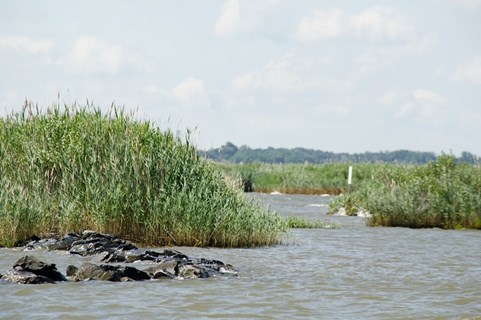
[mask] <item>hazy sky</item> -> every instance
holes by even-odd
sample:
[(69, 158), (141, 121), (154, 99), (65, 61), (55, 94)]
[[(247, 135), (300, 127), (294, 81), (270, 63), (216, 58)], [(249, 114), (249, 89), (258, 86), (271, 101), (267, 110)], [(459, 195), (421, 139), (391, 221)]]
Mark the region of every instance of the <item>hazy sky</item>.
[(481, 0), (352, 1), (286, 0), (254, 0), (96, 1), (0, 0), (0, 114), (20, 109), (25, 99), (36, 102), (43, 108), (56, 102), (84, 104), (87, 98), (99, 106), (106, 107), (114, 101), (165, 128), (176, 130), (195, 129), (194, 142), (201, 148), (219, 147), (226, 142), (254, 147), (303, 147), (338, 152), (357, 152), (405, 149), (459, 154), (465, 150), (481, 156)]

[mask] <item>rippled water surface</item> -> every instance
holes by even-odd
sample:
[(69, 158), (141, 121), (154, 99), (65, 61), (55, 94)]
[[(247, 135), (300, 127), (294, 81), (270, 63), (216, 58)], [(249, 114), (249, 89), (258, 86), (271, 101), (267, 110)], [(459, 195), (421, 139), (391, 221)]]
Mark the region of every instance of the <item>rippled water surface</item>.
[[(0, 283), (0, 319), (89, 319), (196, 318), (241, 319), (249, 318), (282, 319), (308, 318), (319, 319), (481, 319), (481, 231), (449, 231), (433, 229), (379, 228), (366, 227), (362, 217), (332, 217), (325, 214), (328, 197), (314, 196), (252, 195), (282, 215), (295, 215), (339, 225), (338, 229), (297, 229), (290, 232), (289, 245), (252, 249), (206, 249), (185, 247), (175, 248), (190, 256), (217, 259), (234, 265), (240, 269), (239, 277), (221, 277), (197, 280), (175, 281), (170, 280), (122, 283), (113, 283), (96, 281), (50, 285), (21, 285)], [(68, 264), (78, 265), (91, 259), (55, 252), (34, 252), (39, 258), (55, 263), (62, 273)], [(0, 273), (8, 270), (25, 252), (0, 248)]]

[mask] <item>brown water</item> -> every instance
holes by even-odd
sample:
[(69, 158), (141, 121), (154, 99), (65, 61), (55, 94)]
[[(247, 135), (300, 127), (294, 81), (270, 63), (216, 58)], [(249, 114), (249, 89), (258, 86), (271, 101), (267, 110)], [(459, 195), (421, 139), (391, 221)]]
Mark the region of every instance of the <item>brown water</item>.
[[(0, 283), (0, 319), (138, 319), (147, 318), (246, 319), (250, 318), (273, 319), (470, 319), (481, 318), (481, 231), (448, 231), (433, 229), (416, 230), (403, 228), (376, 228), (366, 227), (362, 218), (325, 216), (326, 204), (330, 198), (315, 196), (253, 195), (283, 215), (296, 215), (311, 219), (320, 219), (340, 225), (339, 229), (318, 229), (292, 230), (289, 237), (291, 244), (266, 248), (248, 249), (206, 249), (182, 247), (177, 249), (191, 256), (218, 259), (236, 266), (241, 270), (239, 277), (222, 277), (198, 280), (116, 283), (100, 282), (62, 283), (54, 285), (21, 285)], [(63, 273), (68, 264), (78, 265), (93, 258), (82, 258), (56, 252), (35, 252), (37, 256), (54, 263)], [(0, 272), (9, 269), (25, 252), (0, 248)]]

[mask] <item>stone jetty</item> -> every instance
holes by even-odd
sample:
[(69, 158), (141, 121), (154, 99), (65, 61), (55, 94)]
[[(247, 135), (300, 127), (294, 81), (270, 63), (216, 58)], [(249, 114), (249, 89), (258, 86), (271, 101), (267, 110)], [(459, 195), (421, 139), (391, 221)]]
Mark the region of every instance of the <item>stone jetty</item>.
[[(140, 281), (162, 279), (186, 279), (207, 278), (220, 275), (237, 275), (238, 271), (232, 265), (221, 262), (223, 261), (189, 257), (178, 250), (166, 249), (159, 252), (154, 250), (140, 249), (130, 242), (112, 235), (99, 233), (92, 231), (85, 231), (81, 234), (69, 233), (60, 239), (32, 237), (23, 247), (28, 254), (15, 262), (12, 269), (0, 275), (0, 281), (27, 284), (55, 283), (66, 281), (76, 281), (97, 280), (118, 282), (119, 281)], [(68, 266), (65, 275), (57, 270), (56, 265), (43, 261), (31, 254), (38, 250), (52, 251), (57, 250), (67, 251), (71, 254), (85, 257), (95, 255), (100, 264), (85, 262), (78, 267), (73, 265)], [(136, 264), (136, 268), (129, 265), (135, 262), (145, 262)], [(143, 265), (143, 269), (137, 269), (139, 265)]]

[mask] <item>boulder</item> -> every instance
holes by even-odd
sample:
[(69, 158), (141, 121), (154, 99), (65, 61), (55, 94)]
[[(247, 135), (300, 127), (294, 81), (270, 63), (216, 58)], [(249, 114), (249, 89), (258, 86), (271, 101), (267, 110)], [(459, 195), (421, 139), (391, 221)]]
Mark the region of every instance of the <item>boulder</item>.
[(201, 265), (185, 264), (181, 264), (177, 266), (176, 271), (176, 276), (181, 279), (191, 279), (202, 278), (206, 278), (210, 277), (210, 275), (206, 268)]
[(56, 282), (51, 279), (44, 276), (35, 274), (31, 272), (19, 270), (10, 270), (6, 272), (8, 273), (3, 274), (0, 279), (4, 281), (17, 283), (20, 284), (43, 284), (47, 283), (52, 284)]
[(49, 247), (57, 246), (56, 245), (60, 241), (54, 238), (45, 238), (47, 239), (43, 239), (33, 240), (27, 243), (24, 249), (24, 251), (28, 251), (42, 249), (49, 249)]
[(132, 267), (124, 266), (116, 266), (103, 264), (101, 265), (97, 265), (89, 262), (82, 264), (82, 265), (75, 274), (74, 278), (76, 281), (89, 280), (99, 280), (116, 282), (121, 281), (134, 281), (149, 280), (150, 276), (145, 272)]
[(167, 261), (153, 264), (153, 265), (143, 270), (148, 274), (149, 274), (151, 278), (155, 279), (166, 278), (174, 279), (176, 276), (176, 270), (178, 270), (177, 266), (179, 262), (175, 260), (169, 260), (171, 261)]
[(36, 275), (46, 277), (50, 279), (55, 282), (58, 281), (65, 281), (67, 280), (64, 275), (60, 273), (57, 269), (55, 264), (49, 264), (39, 260), (36, 257), (27, 255), (16, 262), (13, 267), (15, 269), (13, 270), (30, 272)]
[(78, 268), (77, 267), (73, 265), (68, 265), (70, 266), (67, 266), (66, 272), (66, 276), (69, 277), (73, 277), (77, 274), (78, 270)]
[(102, 234), (91, 231), (85, 231), (80, 239), (73, 242), (70, 247), (70, 253), (79, 255), (84, 256), (90, 255), (97, 254), (104, 252), (112, 253), (117, 251), (121, 251), (134, 250), (138, 248), (128, 241), (119, 238), (112, 235), (106, 234)]
[(120, 281), (121, 277), (121, 273), (114, 267), (110, 265), (97, 265), (89, 262), (85, 262), (87, 263), (82, 264), (78, 270), (75, 276), (75, 281), (90, 280), (94, 280), (115, 281)]

